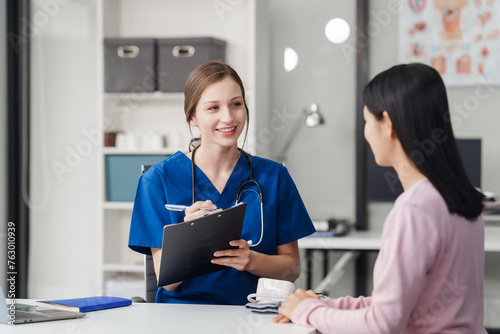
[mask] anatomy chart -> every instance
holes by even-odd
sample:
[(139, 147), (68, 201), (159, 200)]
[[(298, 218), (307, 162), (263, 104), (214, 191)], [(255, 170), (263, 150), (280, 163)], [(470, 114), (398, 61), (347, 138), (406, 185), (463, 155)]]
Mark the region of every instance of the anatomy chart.
[(401, 0), (401, 13), (399, 22), (400, 32), (400, 41), (399, 45), (400, 59), (403, 63), (420, 62), (428, 64), (435, 68), (442, 76), (445, 83), (451, 85), (500, 84), (500, 0)]

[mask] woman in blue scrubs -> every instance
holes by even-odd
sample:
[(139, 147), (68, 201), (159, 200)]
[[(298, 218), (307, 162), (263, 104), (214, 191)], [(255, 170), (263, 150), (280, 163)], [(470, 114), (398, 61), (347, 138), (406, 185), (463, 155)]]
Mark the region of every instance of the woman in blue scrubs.
[[(158, 273), (161, 254), (163, 227), (168, 224), (175, 224), (205, 213), (206, 209), (229, 208), (235, 204), (238, 187), (250, 178), (250, 169), (253, 168), (253, 179), (261, 185), (263, 204), (263, 231), (261, 231), (261, 209), (257, 187), (253, 184), (247, 185), (239, 200), (247, 204), (241, 239), (232, 241), (230, 245), (238, 247), (216, 252), (213, 263), (224, 266), (224, 270), (158, 288), (156, 302), (177, 303), (227, 304), (242, 305), (247, 304), (247, 295), (256, 292), (258, 277), (286, 280), (294, 282), (300, 274), (300, 262), (297, 240), (311, 234), (315, 231), (310, 218), (295, 185), (286, 168), (280, 164), (266, 159), (248, 155), (250, 163), (237, 146), (237, 141), (248, 122), (248, 109), (246, 105), (244, 87), (238, 74), (227, 64), (214, 61), (200, 65), (189, 75), (184, 91), (186, 120), (190, 126), (198, 127), (202, 140), (191, 141), (198, 144), (195, 149), (195, 181), (193, 186), (191, 167), (194, 152), (184, 153), (179, 151), (149, 169), (139, 180), (130, 228), (129, 247), (134, 251), (153, 255), (156, 273)], [(167, 211), (164, 206), (168, 204), (182, 204), (190, 207), (184, 212)], [(196, 198), (193, 204), (192, 191), (194, 185)], [(249, 245), (248, 240), (252, 240), (254, 245)]]

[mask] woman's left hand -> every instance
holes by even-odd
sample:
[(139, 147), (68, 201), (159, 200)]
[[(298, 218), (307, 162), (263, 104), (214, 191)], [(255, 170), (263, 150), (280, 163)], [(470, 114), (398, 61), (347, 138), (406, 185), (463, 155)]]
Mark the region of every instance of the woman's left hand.
[(215, 259), (212, 260), (212, 263), (226, 266), (234, 268), (240, 271), (248, 270), (251, 260), (251, 252), (248, 244), (245, 240), (241, 239), (239, 240), (232, 240), (229, 245), (239, 247), (236, 249), (230, 249), (218, 251), (214, 253)]
[(290, 321), (292, 314), (295, 309), (299, 304), (301, 302), (306, 299), (313, 298), (319, 299), (319, 296), (311, 290), (305, 291), (299, 288), (285, 301), (281, 303), (281, 305), (278, 309), (280, 314), (272, 319), (271, 322), (282, 323), (286, 323)]

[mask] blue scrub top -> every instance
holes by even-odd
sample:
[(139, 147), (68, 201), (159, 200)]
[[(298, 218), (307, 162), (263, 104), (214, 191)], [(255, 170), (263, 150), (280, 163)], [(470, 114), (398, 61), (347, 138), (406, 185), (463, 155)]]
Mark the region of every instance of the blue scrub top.
[[(129, 246), (132, 250), (145, 254), (151, 254), (150, 248), (162, 248), (163, 226), (183, 222), (184, 212), (169, 211), (164, 208), (166, 203), (192, 205), (191, 160), (183, 153), (178, 151), (173, 155), (151, 167), (139, 180), (132, 216), (129, 239)], [(280, 164), (270, 160), (249, 155), (253, 168), (253, 177), (261, 185), (264, 205), (264, 232), (262, 242), (251, 250), (270, 255), (276, 255), (276, 247), (299, 239), (315, 232), (313, 225), (296, 187), (286, 168)], [(229, 268), (217, 272), (186, 280), (172, 292), (159, 287), (155, 302), (178, 303), (226, 304), (243, 305), (247, 303), (247, 295), (256, 292), (258, 277), (248, 272)], [(210, 200), (219, 208), (225, 209), (234, 206), (239, 185), (249, 179), (250, 170), (248, 162), (241, 153), (240, 157), (221, 194), (215, 188), (203, 171), (196, 166), (196, 201)], [(261, 234), (260, 203), (257, 194), (251, 191), (242, 192), (241, 201), (247, 204), (241, 239), (257, 242)], [(244, 189), (258, 190), (252, 185)]]

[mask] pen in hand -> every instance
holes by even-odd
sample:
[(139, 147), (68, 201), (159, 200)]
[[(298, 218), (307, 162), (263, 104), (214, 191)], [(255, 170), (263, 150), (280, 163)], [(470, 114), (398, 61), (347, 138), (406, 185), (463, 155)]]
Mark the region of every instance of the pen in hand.
[[(166, 203), (165, 207), (167, 210), (174, 211), (184, 211), (190, 206), (185, 205), (167, 204)], [(200, 208), (200, 210), (214, 211), (216, 209)]]

